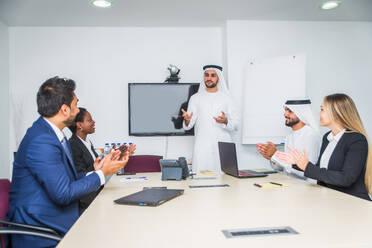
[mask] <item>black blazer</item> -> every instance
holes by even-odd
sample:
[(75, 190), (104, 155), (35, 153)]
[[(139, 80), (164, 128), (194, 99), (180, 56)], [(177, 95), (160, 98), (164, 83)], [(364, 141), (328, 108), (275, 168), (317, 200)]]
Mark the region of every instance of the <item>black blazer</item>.
[(328, 132), (324, 135), (318, 161), (316, 165), (309, 163), (306, 168), (304, 176), (318, 180), (318, 184), (352, 195), (368, 200), (370, 200), (369, 196), (364, 183), (366, 168), (366, 163), (368, 152), (368, 143), (364, 135), (356, 132), (350, 132), (346, 131), (338, 142), (329, 160), (328, 169), (320, 168), (320, 160), (329, 142), (327, 137), (330, 132)]
[[(87, 148), (84, 144), (79, 138), (79, 137), (74, 134), (73, 134), (69, 140), (72, 152), (75, 167), (78, 173), (86, 173), (92, 171), (94, 171), (94, 161), (90, 153)], [(101, 189), (96, 192), (93, 192), (85, 196), (79, 200), (79, 204), (80, 212), (81, 213), (87, 208), (97, 195), (100, 191), (102, 188), (101, 186)], [(91, 148), (93, 152), (97, 159), (98, 156), (94, 149), (93, 145), (92, 144)]]
[[(80, 139), (79, 137), (74, 134), (73, 134), (69, 140), (71, 147), (74, 161), (76, 169), (78, 173), (86, 173), (92, 171), (94, 171), (94, 161), (90, 153), (87, 148), (84, 144)], [(91, 148), (96, 158), (98, 157), (98, 156), (94, 149), (93, 145), (92, 144)]]

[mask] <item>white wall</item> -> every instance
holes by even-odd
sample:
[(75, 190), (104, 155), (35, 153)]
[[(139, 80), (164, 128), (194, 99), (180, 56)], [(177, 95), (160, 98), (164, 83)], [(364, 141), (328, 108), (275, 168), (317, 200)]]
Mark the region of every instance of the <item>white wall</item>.
[[(345, 92), (355, 100), (368, 133), (372, 135), (372, 118), (369, 114), (369, 95), (372, 90), (371, 82), (372, 74), (372, 23), (348, 22), (295, 22), (273, 21), (227, 21), (225, 28), (82, 28), (52, 27), (48, 28), (30, 27), (13, 27), (9, 28), (10, 72), (10, 153), (12, 153), (26, 130), (38, 116), (36, 109), (36, 93), (38, 88), (46, 78), (57, 75), (72, 78), (77, 81), (80, 105), (88, 108), (96, 121), (96, 134), (92, 136), (93, 143), (101, 147), (105, 141), (135, 141), (138, 145), (138, 154), (164, 154), (165, 144), (165, 137), (128, 137), (127, 102), (127, 82), (162, 82), (168, 74), (166, 68), (170, 62), (178, 65), (181, 69), (181, 82), (200, 82), (202, 64), (213, 63), (227, 65), (228, 80), (233, 96), (239, 106), (242, 102), (242, 96), (244, 64), (251, 59), (268, 58), (302, 52), (307, 54), (307, 94), (312, 100), (314, 113), (318, 112), (323, 96), (337, 92)], [(254, 168), (269, 164), (255, 152), (255, 147), (247, 145), (238, 145), (240, 168)], [(168, 158), (182, 156), (191, 157), (193, 137), (169, 137)], [(241, 144), (241, 130), (236, 135), (236, 143)]]
[[(74, 79), (77, 84), (77, 95), (79, 99), (79, 106), (86, 107), (91, 113), (96, 122), (96, 133), (90, 137), (97, 146), (103, 146), (105, 141), (116, 142), (131, 141), (137, 143), (137, 154), (154, 154), (163, 155), (165, 151), (165, 137), (128, 137), (127, 98), (127, 83), (134, 82), (163, 82), (169, 74), (166, 68), (171, 63), (181, 68), (180, 77), (180, 82), (200, 82), (202, 78), (202, 65), (210, 63), (222, 64), (222, 30), (218, 28), (104, 28), (62, 27), (43, 28), (39, 27), (10, 27), (10, 93), (11, 113), (10, 126), (12, 127), (10, 152), (14, 152), (26, 130), (38, 116), (36, 104), (36, 95), (38, 88), (47, 78), (57, 75)], [(169, 137), (168, 158), (175, 158), (181, 155), (191, 159), (192, 151), (193, 137)], [(151, 103), (144, 103), (149, 105), (149, 111), (158, 111), (151, 108)]]
[[(227, 40), (227, 50), (228, 78), (232, 92), (237, 102), (241, 103), (243, 98), (241, 94), (244, 80), (243, 74), (246, 63), (252, 59), (268, 58), (287, 55), (302, 52), (306, 53), (307, 59), (306, 91), (313, 103), (313, 112), (317, 115), (322, 99), (325, 95), (340, 92), (350, 95), (355, 101), (370, 138), (372, 134), (372, 116), (370, 111), (372, 86), (372, 22), (301, 22), (269, 21), (228, 21), (226, 26)], [(241, 145), (237, 148), (240, 156), (240, 167), (245, 168), (251, 168), (258, 167), (264, 160), (256, 151), (254, 146)], [(241, 131), (237, 135), (237, 142), (241, 143)], [(259, 101), (256, 106), (251, 106), (259, 109)]]
[(10, 163), (9, 156), (9, 122), (7, 121), (9, 118), (9, 55), (9, 32), (7, 26), (0, 22), (0, 107), (0, 116), (4, 119), (0, 123), (0, 135), (1, 139), (0, 146), (0, 178), (10, 178), (10, 171), (9, 167)]

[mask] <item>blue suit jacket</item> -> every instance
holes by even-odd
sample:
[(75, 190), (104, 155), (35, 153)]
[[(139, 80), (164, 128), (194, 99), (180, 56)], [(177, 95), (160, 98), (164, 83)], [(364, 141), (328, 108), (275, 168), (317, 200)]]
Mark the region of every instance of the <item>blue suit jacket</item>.
[[(96, 191), (100, 188), (100, 182), (99, 177), (95, 172), (86, 177), (85, 174), (77, 174), (73, 162), (68, 158), (62, 145), (51, 126), (41, 117), (28, 129), (18, 149), (14, 162), (12, 182), (9, 200), (10, 206), (7, 218), (11, 221), (41, 226), (49, 227), (64, 235), (79, 217), (78, 200), (87, 194)], [(12, 235), (12, 247), (39, 247), (54, 246), (58, 243), (54, 241), (30, 236), (18, 235)]]

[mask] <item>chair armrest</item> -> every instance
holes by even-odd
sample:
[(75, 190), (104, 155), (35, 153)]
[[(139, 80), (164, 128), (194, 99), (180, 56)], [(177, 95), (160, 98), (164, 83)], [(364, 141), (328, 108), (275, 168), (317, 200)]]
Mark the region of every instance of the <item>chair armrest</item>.
[(63, 238), (61, 236), (45, 232), (27, 229), (16, 228), (10, 227), (0, 227), (0, 235), (3, 234), (10, 234), (29, 235), (34, 236), (41, 237), (58, 241), (59, 241)]
[(32, 225), (20, 223), (13, 222), (9, 222), (4, 220), (0, 220), (0, 224), (3, 224), (5, 228), (6, 227), (10, 227), (9, 228), (13, 227), (17, 227), (24, 228), (21, 230), (27, 229), (31, 229), (28, 231), (39, 231), (43, 232), (48, 233), (59, 236), (59, 234), (54, 230), (49, 228)]

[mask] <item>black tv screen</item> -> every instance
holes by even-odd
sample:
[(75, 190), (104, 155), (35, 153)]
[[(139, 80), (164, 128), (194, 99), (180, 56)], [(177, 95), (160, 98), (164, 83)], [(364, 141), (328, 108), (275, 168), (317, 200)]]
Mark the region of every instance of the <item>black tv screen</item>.
[(186, 131), (182, 127), (183, 119), (181, 109), (187, 110), (189, 98), (198, 91), (199, 83), (128, 83), (129, 133), (129, 135), (138, 136), (172, 136), (176, 135), (180, 136), (185, 135), (194, 135), (194, 130), (193, 129)]

